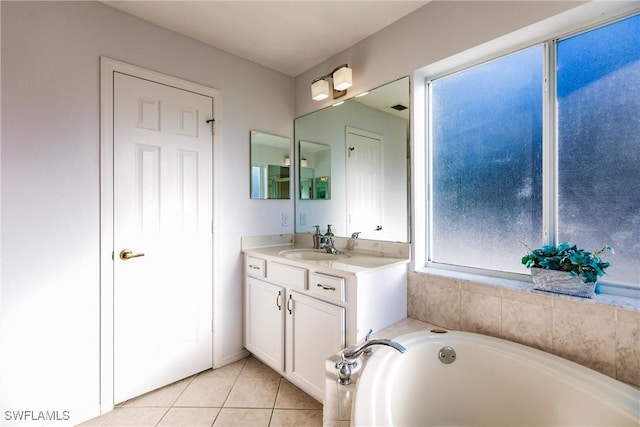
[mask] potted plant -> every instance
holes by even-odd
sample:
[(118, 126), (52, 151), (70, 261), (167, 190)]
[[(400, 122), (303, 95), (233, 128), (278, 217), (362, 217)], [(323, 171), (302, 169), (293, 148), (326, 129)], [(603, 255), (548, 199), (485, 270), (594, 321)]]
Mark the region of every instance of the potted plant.
[(608, 244), (593, 252), (587, 251), (567, 242), (556, 245), (546, 245), (533, 250), (523, 243), (528, 248), (530, 252), (522, 258), (522, 263), (530, 269), (534, 284), (534, 289), (566, 294), (576, 296), (592, 298), (595, 290), (598, 278), (604, 274), (610, 263), (602, 260), (599, 255), (607, 250), (613, 253), (613, 249)]

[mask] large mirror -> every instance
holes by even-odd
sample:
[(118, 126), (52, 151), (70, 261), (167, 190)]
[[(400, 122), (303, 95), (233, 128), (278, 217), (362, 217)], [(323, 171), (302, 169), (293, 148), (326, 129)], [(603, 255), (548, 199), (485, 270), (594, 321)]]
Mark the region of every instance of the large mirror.
[(250, 153), (251, 157), (250, 198), (255, 199), (290, 199), (291, 183), (291, 141), (287, 137), (251, 130), (250, 135)]
[[(322, 233), (326, 231), (326, 225), (331, 224), (334, 235), (350, 237), (352, 233), (359, 232), (359, 238), (379, 240), (408, 242), (410, 234), (409, 207), (409, 78), (406, 77), (373, 90), (362, 96), (355, 97), (339, 105), (326, 108), (296, 119), (295, 123), (296, 159), (298, 183), (296, 194), (296, 232), (301, 233), (313, 232), (313, 226), (320, 225)], [(325, 170), (310, 166), (319, 148), (323, 149), (329, 162)], [(318, 179), (326, 176), (327, 181), (326, 197), (317, 197)]]

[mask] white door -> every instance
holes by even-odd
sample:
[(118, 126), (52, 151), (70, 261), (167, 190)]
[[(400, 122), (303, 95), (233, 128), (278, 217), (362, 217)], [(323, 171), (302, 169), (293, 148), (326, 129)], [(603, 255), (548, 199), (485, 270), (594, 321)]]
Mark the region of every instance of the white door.
[(356, 232), (361, 232), (360, 238), (377, 239), (382, 229), (382, 193), (383, 189), (382, 170), (382, 136), (368, 131), (347, 127), (346, 134), (347, 159), (346, 166), (347, 223), (347, 235)]
[(114, 276), (114, 402), (120, 402), (209, 368), (212, 364), (212, 133), (206, 120), (213, 118), (213, 98), (119, 73), (114, 73)]
[(287, 373), (297, 380), (296, 384), (306, 392), (321, 402), (324, 400), (325, 372), (326, 359), (332, 355), (340, 352), (345, 346), (345, 308), (294, 292), (290, 292), (287, 298), (286, 345), (287, 349), (286, 358)]
[(284, 312), (285, 292), (284, 288), (247, 276), (245, 292), (245, 321), (245, 345), (247, 349), (257, 356), (267, 365), (279, 372), (284, 371)]

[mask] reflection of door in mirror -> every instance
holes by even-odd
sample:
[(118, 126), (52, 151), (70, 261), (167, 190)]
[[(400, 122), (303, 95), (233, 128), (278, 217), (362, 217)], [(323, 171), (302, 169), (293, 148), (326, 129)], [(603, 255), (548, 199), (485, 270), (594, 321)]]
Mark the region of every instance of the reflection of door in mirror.
[(251, 131), (250, 137), (251, 157), (251, 188), (250, 195), (252, 199), (290, 199), (290, 194), (291, 179), (290, 166), (291, 144), (290, 139), (282, 136), (274, 135), (256, 131)]
[(376, 239), (382, 228), (382, 188), (383, 184), (382, 175), (382, 135), (347, 126), (346, 135), (346, 185), (347, 207), (347, 236), (359, 231), (361, 238)]
[(302, 200), (325, 199), (330, 199), (331, 149), (329, 145), (314, 142), (304, 141), (299, 141), (299, 160), (300, 164), (299, 185), (300, 192), (298, 197)]

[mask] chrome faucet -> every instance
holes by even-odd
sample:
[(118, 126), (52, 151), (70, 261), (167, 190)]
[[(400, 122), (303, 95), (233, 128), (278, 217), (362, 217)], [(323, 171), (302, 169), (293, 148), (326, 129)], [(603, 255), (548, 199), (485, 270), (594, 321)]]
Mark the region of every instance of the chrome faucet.
[(350, 378), (352, 371), (357, 365), (356, 358), (363, 354), (370, 357), (371, 353), (370, 347), (377, 345), (382, 345), (394, 348), (394, 349), (403, 354), (406, 350), (400, 343), (387, 339), (380, 339), (368, 340), (371, 330), (370, 330), (362, 344), (342, 350), (341, 359), (335, 366), (338, 371), (338, 382), (342, 385), (348, 385), (352, 383)]
[(332, 254), (340, 254), (340, 252), (335, 248), (334, 243), (332, 237), (326, 236), (320, 236), (319, 241), (320, 239), (319, 248), (320, 249), (325, 249), (326, 252)]
[(367, 341), (358, 346), (344, 350), (342, 353), (342, 357), (345, 359), (354, 359), (358, 357), (370, 347), (376, 345), (382, 345), (394, 348), (396, 350), (401, 353), (403, 353), (407, 350), (402, 345), (392, 340), (386, 339), (376, 339)]

